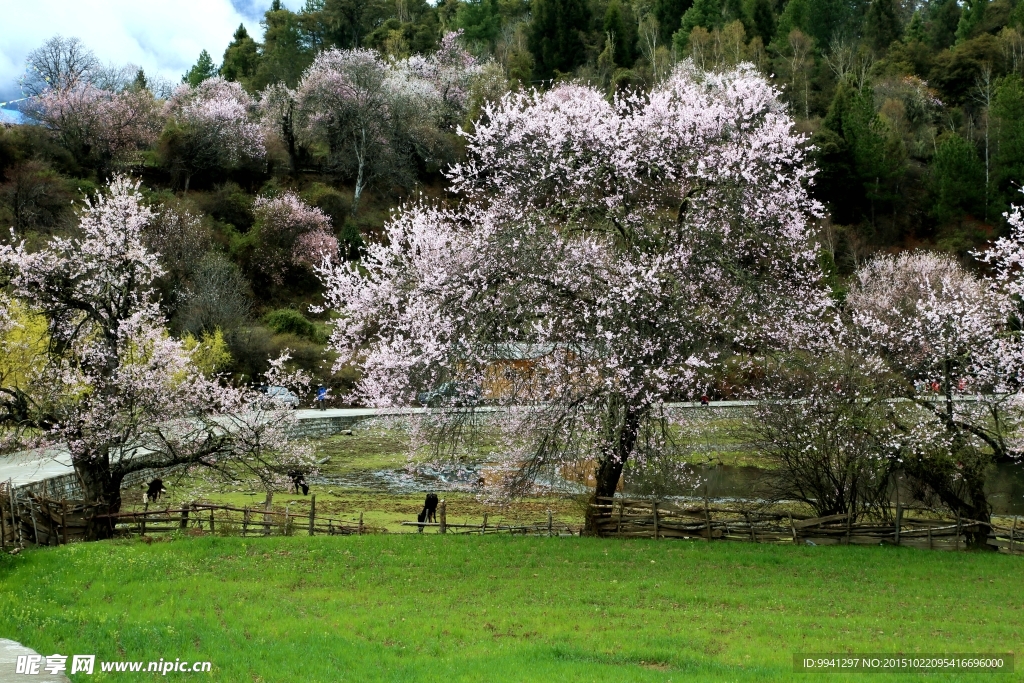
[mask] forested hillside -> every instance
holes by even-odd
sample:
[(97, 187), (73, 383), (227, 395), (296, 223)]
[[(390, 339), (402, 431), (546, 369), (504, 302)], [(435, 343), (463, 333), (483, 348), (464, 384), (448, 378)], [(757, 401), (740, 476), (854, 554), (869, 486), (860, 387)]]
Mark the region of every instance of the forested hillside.
[(26, 124), (0, 126), (0, 241), (40, 244), (51, 236), (73, 234), (81, 202), (119, 172), (136, 176), (159, 217), (147, 231), (148, 246), (160, 253), (163, 272), (157, 284), (172, 333), (208, 347), (210, 366), (244, 380), (262, 374), (269, 359), (285, 348), (322, 382), (340, 387), (352, 378), (333, 373), (324, 350), (327, 318), (315, 311), (322, 292), (314, 268), (326, 258), (357, 260), (364, 245), (380, 238), (390, 210), (420, 194), (447, 196), (446, 167), (461, 160), (465, 131), (504, 93), (575, 79), (600, 88), (609, 96), (654, 88), (684, 58), (709, 71), (749, 61), (778, 86), (807, 140), (817, 171), (813, 193), (828, 211), (819, 228), (837, 284), (872, 252), (931, 246), (963, 257), (1004, 230), (1003, 214), (1016, 199), (1024, 172), (1024, 7), (1007, 0), (937, 0), (921, 3), (873, 0), (448, 0), (434, 6), (423, 0), (308, 0), (305, 9), (293, 13), (274, 0), (256, 37), (240, 26), (223, 56), (203, 52), (179, 84), (159, 83), (131, 65), (102, 67), (86, 45), (72, 38), (54, 38), (31, 55), (24, 80)]

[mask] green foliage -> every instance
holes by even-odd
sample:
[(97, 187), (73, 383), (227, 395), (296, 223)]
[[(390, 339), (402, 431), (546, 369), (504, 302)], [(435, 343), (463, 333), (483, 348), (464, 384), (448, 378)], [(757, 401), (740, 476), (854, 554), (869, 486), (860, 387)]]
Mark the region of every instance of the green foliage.
[(606, 36), (610, 36), (614, 47), (613, 53), (615, 64), (627, 68), (631, 68), (635, 60), (634, 47), (636, 40), (634, 27), (635, 22), (626, 20), (624, 10), (619, 0), (612, 0), (609, 4), (604, 17), (603, 28)]
[(304, 70), (313, 62), (314, 46), (311, 42), (303, 19), (295, 13), (285, 8), (276, 9), (272, 8), (265, 13), (261, 23), (264, 29), (263, 41), (260, 58), (249, 84), (250, 90), (259, 91), (272, 83), (283, 82), (289, 87), (295, 88)]
[(186, 333), (181, 340), (184, 347), (189, 353), (193, 363), (205, 375), (210, 377), (227, 367), (233, 362), (227, 343), (221, 330), (217, 328), (212, 332), (203, 331), (198, 338), (190, 333)]
[(198, 86), (202, 82), (217, 75), (218, 70), (209, 53), (205, 49), (202, 50), (196, 63), (182, 78), (182, 82), (194, 87)]
[(776, 34), (776, 20), (774, 12), (772, 8), (771, 0), (754, 0), (752, 11), (752, 21), (754, 30), (757, 36), (761, 37), (763, 44), (768, 45)]
[(318, 343), (324, 343), (326, 339), (325, 328), (309, 320), (299, 312), (293, 309), (277, 309), (265, 315), (263, 319), (264, 324), (278, 334), (291, 334)]
[(662, 43), (668, 43), (681, 25), (681, 19), (685, 12), (693, 6), (693, 0), (655, 0), (653, 14), (658, 23)]
[(686, 11), (681, 20), (681, 28), (679, 33), (687, 39), (693, 29), (698, 26), (708, 29), (720, 28), (724, 22), (723, 9), (721, 0), (695, 0), (691, 8)]
[(502, 18), (497, 0), (467, 0), (459, 3), (455, 19), (455, 27), (464, 30), (464, 39), (470, 44), (482, 44), (493, 48), (501, 31)]
[(901, 25), (897, 15), (897, 9), (894, 0), (871, 0), (864, 25), (864, 38), (875, 51), (880, 53), (886, 50), (893, 41), (899, 39), (901, 32)]
[(963, 9), (959, 19), (955, 34), (956, 41), (958, 44), (974, 37), (976, 28), (982, 23), (989, 0), (965, 0)]
[(358, 226), (351, 216), (351, 200), (347, 195), (330, 186), (318, 182), (312, 184), (301, 196), (307, 203), (320, 209), (330, 217), (343, 255), (349, 259), (356, 259), (364, 242)]
[(984, 195), (984, 168), (974, 146), (956, 133), (945, 134), (938, 144), (932, 165), (932, 188), (935, 200), (933, 208), (936, 217), (941, 224), (956, 219), (966, 214), (978, 214), (983, 207)]
[(255, 74), (258, 68), (260, 59), (259, 46), (249, 35), (244, 26), (240, 24), (233, 37), (232, 41), (225, 50), (220, 73), (227, 81), (237, 81), (247, 86), (249, 82)]
[(591, 19), (586, 4), (581, 0), (532, 0), (532, 20), (528, 38), (529, 46), (534, 58), (534, 75), (541, 79), (551, 79), (558, 73), (568, 73), (583, 62), (585, 56), (583, 35), (590, 27)]
[(999, 82), (995, 90), (995, 98), (992, 104), (992, 117), (997, 137), (995, 163), (997, 171), (995, 181), (1001, 197), (1001, 210), (1006, 210), (1010, 204), (1020, 204), (1020, 186), (1024, 178), (1024, 81), (1016, 74), (1011, 74)]
[(875, 113), (873, 94), (868, 88), (859, 88), (848, 79), (839, 84), (817, 139), (824, 185), (831, 196), (838, 199), (833, 206), (836, 222), (847, 223), (867, 220), (874, 223), (878, 212), (889, 207), (899, 200), (898, 186), (905, 172), (906, 152), (901, 138), (886, 119)]

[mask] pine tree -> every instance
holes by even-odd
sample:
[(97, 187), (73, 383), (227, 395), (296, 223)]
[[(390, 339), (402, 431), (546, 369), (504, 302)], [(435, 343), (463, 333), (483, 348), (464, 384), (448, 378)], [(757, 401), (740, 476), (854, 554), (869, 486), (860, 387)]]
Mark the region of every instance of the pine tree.
[(934, 198), (933, 213), (941, 224), (960, 218), (965, 214), (977, 213), (981, 209), (984, 198), (984, 169), (974, 145), (955, 133), (949, 133), (939, 142), (931, 165), (932, 181), (932, 189)]
[(682, 16), (680, 33), (687, 39), (693, 28), (700, 26), (710, 30), (721, 27), (724, 22), (723, 9), (721, 0), (695, 0), (694, 5)]
[(864, 25), (864, 36), (870, 47), (877, 53), (882, 53), (896, 40), (900, 37), (900, 25), (897, 15), (897, 11), (893, 0), (872, 0), (869, 6)]
[(131, 89), (136, 91), (140, 91), (148, 89), (148, 82), (143, 69), (139, 68), (133, 81)]
[(653, 11), (654, 16), (658, 23), (662, 41), (666, 43), (671, 39), (674, 32), (679, 29), (683, 14), (693, 5), (692, 0), (655, 0)]
[(772, 8), (771, 0), (754, 0), (752, 12), (752, 19), (754, 31), (760, 37), (766, 47), (774, 37), (776, 32), (776, 20), (774, 12)]
[(501, 15), (497, 0), (469, 0), (459, 4), (455, 20), (455, 27), (463, 29), (465, 39), (469, 44), (476, 43), (482, 43), (493, 47), (501, 31)]
[(535, 59), (534, 76), (544, 79), (553, 78), (557, 73), (569, 73), (586, 59), (582, 35), (589, 29), (590, 15), (584, 0), (532, 0), (532, 20), (529, 33), (529, 47)]
[(238, 81), (246, 85), (251, 77), (255, 74), (259, 61), (258, 44), (249, 35), (244, 26), (240, 24), (234, 34), (233, 39), (225, 51), (220, 73), (227, 81)]
[(904, 34), (904, 41), (908, 44), (916, 42), (925, 43), (927, 36), (924, 21), (919, 10), (913, 13), (911, 20)]
[(983, 21), (988, 2), (988, 0), (966, 0), (965, 4), (960, 16), (955, 35), (958, 44), (971, 38), (976, 28)]
[(634, 42), (623, 18), (623, 10), (618, 0), (612, 0), (607, 9), (604, 18), (603, 29), (606, 35), (610, 35), (613, 42), (613, 55), (615, 64), (627, 68), (631, 68), (634, 61)]
[(202, 82), (217, 75), (218, 71), (209, 53), (204, 49), (201, 52), (196, 64), (182, 77), (182, 83), (186, 83), (193, 87), (197, 86)]

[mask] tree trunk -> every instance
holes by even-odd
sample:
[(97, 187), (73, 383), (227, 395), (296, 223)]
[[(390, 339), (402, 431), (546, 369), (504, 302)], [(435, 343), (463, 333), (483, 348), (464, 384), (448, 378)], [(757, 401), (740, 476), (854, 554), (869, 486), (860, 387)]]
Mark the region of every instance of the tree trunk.
[[(623, 407), (614, 397), (609, 403), (607, 421), (609, 433), (608, 446), (602, 452), (596, 466), (594, 498), (592, 502), (599, 502), (598, 499), (613, 497), (617, 489), (624, 466), (636, 444), (643, 410), (632, 407)], [(586, 519), (586, 531), (593, 535), (597, 534), (596, 522), (597, 518), (593, 508), (588, 508)]]
[(355, 144), (355, 150), (358, 166), (351, 212), (352, 219), (356, 217), (361, 196), (364, 188), (365, 180), (364, 174), (365, 168), (366, 135), (363, 129), (361, 137), (362, 144)]
[(97, 540), (109, 538), (113, 535), (114, 522), (108, 518), (97, 518), (96, 515), (105, 515), (119, 512), (121, 503), (120, 486), (123, 477), (113, 475), (109, 466), (109, 460), (106, 454), (98, 455), (94, 458), (80, 458), (75, 463), (75, 470), (79, 477), (83, 490), (86, 504), (92, 506), (93, 513), (87, 516), (85, 534), (87, 540)]

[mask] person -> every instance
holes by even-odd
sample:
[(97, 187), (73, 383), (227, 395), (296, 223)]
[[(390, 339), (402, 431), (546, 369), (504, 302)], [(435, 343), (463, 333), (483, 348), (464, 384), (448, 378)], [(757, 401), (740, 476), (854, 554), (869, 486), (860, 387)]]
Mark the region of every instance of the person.
[(316, 400), (320, 410), (326, 410), (326, 404), (327, 392), (326, 388), (321, 385), (318, 387)]

